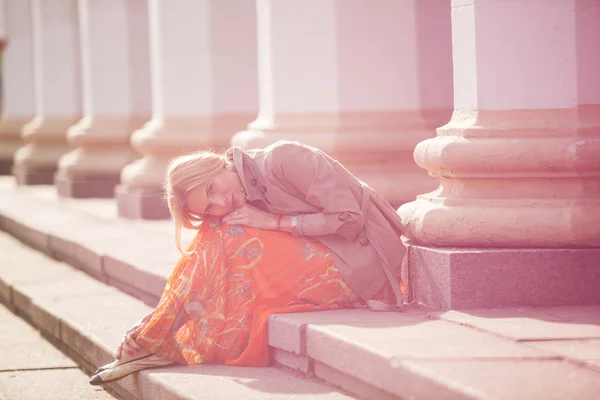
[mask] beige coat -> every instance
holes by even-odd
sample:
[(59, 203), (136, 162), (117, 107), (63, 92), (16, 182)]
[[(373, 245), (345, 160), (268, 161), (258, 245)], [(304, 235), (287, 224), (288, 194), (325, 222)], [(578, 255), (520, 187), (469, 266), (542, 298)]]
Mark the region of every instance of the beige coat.
[[(280, 141), (264, 149), (244, 151), (236, 146), (229, 150), (251, 205), (274, 214), (298, 215), (298, 231), (300, 235), (313, 237), (327, 247), (338, 269), (350, 287), (364, 299), (369, 301), (389, 280), (400, 302), (401, 298), (397, 280), (405, 251), (400, 236), (406, 231), (395, 211), (379, 194), (355, 177), (337, 161), (318, 149), (295, 142)], [(380, 308), (378, 304), (368, 304), (374, 309)]]

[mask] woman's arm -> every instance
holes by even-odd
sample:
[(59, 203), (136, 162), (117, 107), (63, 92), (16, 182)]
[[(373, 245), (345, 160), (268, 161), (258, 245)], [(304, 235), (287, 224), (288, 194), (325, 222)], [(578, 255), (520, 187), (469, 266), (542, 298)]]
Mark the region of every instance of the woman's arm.
[(279, 222), (280, 230), (294, 233), (304, 236), (315, 236), (331, 234), (337, 234), (348, 239), (355, 239), (362, 229), (364, 224), (363, 217), (360, 207), (345, 180), (337, 171), (333, 164), (337, 162), (320, 151), (297, 143), (287, 142), (275, 147), (269, 157), (271, 170), (276, 178), (292, 186), (305, 197), (306, 201), (321, 211), (310, 214), (301, 214), (296, 216), (295, 227), (291, 227), (293, 216), (283, 216)]
[(355, 239), (363, 228), (364, 224), (362, 212), (352, 192), (344, 179), (338, 172), (334, 164), (338, 163), (318, 150), (292, 142), (286, 142), (277, 145), (269, 154), (268, 164), (274, 177), (285, 185), (290, 186), (302, 195), (307, 202), (317, 208), (321, 212), (290, 215), (275, 215), (248, 205), (242, 207), (222, 218), (222, 222), (230, 224), (239, 224), (264, 229), (284, 231), (303, 236), (316, 236), (337, 234), (349, 240)]

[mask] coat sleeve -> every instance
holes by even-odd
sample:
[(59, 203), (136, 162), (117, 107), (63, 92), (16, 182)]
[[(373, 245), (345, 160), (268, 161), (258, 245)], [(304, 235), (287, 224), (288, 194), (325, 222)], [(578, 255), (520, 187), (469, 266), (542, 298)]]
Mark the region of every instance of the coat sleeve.
[(364, 223), (362, 212), (352, 192), (341, 175), (340, 176), (332, 164), (332, 160), (319, 151), (293, 142), (277, 145), (272, 151), (271, 158), (271, 165), (272, 171), (277, 178), (292, 186), (304, 196), (306, 202), (321, 210), (321, 212), (312, 214), (299, 214), (298, 233), (304, 236), (315, 236), (337, 234), (348, 240), (354, 240), (363, 229)]

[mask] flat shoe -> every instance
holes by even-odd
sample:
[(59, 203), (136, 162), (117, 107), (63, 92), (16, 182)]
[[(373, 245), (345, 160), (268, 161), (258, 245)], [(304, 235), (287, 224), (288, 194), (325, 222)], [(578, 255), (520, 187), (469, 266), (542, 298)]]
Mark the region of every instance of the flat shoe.
[[(98, 368), (92, 375), (95, 375), (107, 369), (117, 365), (119, 363), (119, 359), (115, 359), (114, 361)], [(130, 361), (132, 361), (131, 359)]]
[(89, 382), (92, 385), (101, 385), (113, 382), (126, 376), (143, 369), (153, 368), (173, 364), (173, 362), (168, 360), (163, 359), (151, 354), (146, 356), (114, 366), (105, 366), (106, 368), (92, 376)]
[(116, 360), (112, 362), (100, 367), (95, 371), (93, 375), (95, 375), (107, 369), (112, 367), (115, 363), (118, 360)]

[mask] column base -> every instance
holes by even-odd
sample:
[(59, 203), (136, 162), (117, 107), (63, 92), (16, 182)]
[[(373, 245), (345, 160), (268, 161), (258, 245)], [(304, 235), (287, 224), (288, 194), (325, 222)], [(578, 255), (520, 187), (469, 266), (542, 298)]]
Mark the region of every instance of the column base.
[(158, 188), (137, 188), (129, 190), (125, 185), (118, 185), (115, 190), (115, 194), (117, 202), (118, 214), (121, 217), (132, 219), (161, 220), (170, 218), (170, 213), (164, 199), (164, 193), (162, 189)]
[(54, 176), (56, 172), (56, 166), (19, 166), (15, 165), (12, 169), (12, 173), (14, 176), (18, 185), (28, 186), (29, 185), (52, 185), (54, 182)]
[(491, 308), (515, 306), (547, 306), (600, 304), (600, 267), (598, 263), (600, 256), (600, 249), (470, 249), (411, 246), (410, 251), (410, 270), (414, 299), (427, 306), (439, 309), (464, 309)]
[(582, 105), (567, 109), (523, 110), (455, 110), (451, 122), (437, 130), (439, 136), (419, 143), (414, 150), (415, 162), (439, 180), (441, 186), (433, 192), (419, 195), (416, 201), (403, 205), (399, 211), (414, 243), (428, 246), (490, 248), (577, 248), (600, 247), (600, 156), (600, 105)]
[(11, 175), (14, 163), (13, 160), (14, 156), (18, 149), (23, 146), (23, 141), (21, 137), (21, 129), (33, 118), (28, 118), (26, 119), (3, 116), (0, 120), (0, 175)]
[(63, 197), (78, 198), (113, 198), (114, 194), (115, 186), (119, 184), (119, 174), (113, 174), (81, 173), (74, 176), (60, 176), (57, 174), (54, 181), (59, 196)]

